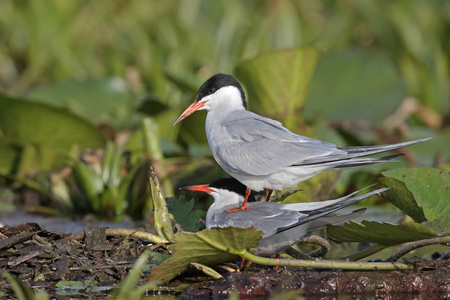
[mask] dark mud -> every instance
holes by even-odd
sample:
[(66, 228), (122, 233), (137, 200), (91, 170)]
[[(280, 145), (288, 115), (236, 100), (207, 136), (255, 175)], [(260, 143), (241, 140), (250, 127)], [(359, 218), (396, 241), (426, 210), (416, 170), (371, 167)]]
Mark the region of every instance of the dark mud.
[[(7, 271), (24, 282), (27, 286), (42, 287), (51, 295), (67, 286), (71, 285), (66, 282), (83, 282), (82, 286), (72, 294), (77, 295), (103, 297), (127, 275), (129, 269), (144, 250), (150, 247), (154, 253), (149, 262), (149, 269), (161, 262), (160, 258), (169, 255), (161, 245), (150, 245), (146, 241), (129, 237), (108, 236), (106, 228), (93, 228), (77, 234), (68, 234), (49, 231), (34, 223), (26, 223), (15, 226), (7, 226), (0, 228), (0, 269)], [(414, 270), (408, 271), (362, 272), (322, 271), (286, 268), (276, 271), (269, 268), (250, 267), (241, 272), (222, 272), (223, 278), (218, 280), (212, 280), (193, 269), (179, 277), (161, 290), (177, 290), (176, 294), (180, 297), (188, 299), (226, 299), (232, 291), (237, 291), (242, 298), (263, 299), (287, 291), (304, 296), (308, 299), (335, 299), (339, 295), (347, 295), (352, 299), (430, 299), (450, 299), (450, 264), (449, 255), (436, 255), (433, 262), (418, 258), (408, 260), (415, 266)], [(12, 295), (11, 287), (0, 276), (0, 291), (5, 295)], [(146, 281), (144, 275), (137, 284)], [(161, 293), (150, 291), (149, 295)]]

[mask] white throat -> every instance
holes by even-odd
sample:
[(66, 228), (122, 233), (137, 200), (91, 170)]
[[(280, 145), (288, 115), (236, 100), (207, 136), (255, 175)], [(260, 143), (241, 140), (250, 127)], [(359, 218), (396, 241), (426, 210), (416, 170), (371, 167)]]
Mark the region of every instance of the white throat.
[(242, 96), (238, 88), (231, 86), (227, 86), (219, 89), (218, 91), (211, 95), (205, 97), (200, 101), (206, 101), (206, 102), (203, 108), (209, 112), (215, 112), (223, 114), (224, 112), (236, 110), (245, 110), (243, 103)]

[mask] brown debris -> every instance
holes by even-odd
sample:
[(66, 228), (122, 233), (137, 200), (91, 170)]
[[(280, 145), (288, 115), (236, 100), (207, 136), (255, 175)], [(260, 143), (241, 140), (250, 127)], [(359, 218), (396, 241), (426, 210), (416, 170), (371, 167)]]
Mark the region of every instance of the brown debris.
[[(178, 278), (178, 282), (172, 282), (171, 286), (191, 284), (191, 288), (182, 294), (185, 299), (214, 298), (226, 298), (231, 292), (236, 290), (242, 298), (249, 297), (266, 297), (290, 290), (309, 299), (333, 299), (340, 295), (350, 295), (363, 298), (387, 295), (393, 299), (410, 299), (412, 293), (418, 299), (443, 299), (450, 298), (450, 267), (448, 253), (435, 253), (435, 261), (430, 261), (419, 258), (407, 259), (416, 267), (413, 271), (373, 272), (330, 272), (287, 268), (277, 271), (253, 267), (241, 272), (236, 267), (230, 272), (222, 268), (214, 268), (222, 273), (223, 279), (213, 281), (209, 278), (197, 277), (200, 272), (193, 269)], [(126, 277), (129, 269), (146, 247), (140, 239), (106, 234), (104, 228), (91, 229), (79, 234), (71, 235), (48, 231), (35, 224), (28, 223), (13, 227), (2, 227), (0, 231), (6, 238), (0, 241), (0, 269), (5, 270), (29, 285), (38, 285), (53, 286), (60, 281), (87, 281), (95, 279), (102, 286), (114, 285)], [(160, 253), (169, 253), (158, 243), (151, 249)], [(5, 281), (0, 278), (0, 287), (4, 289)]]
[[(26, 223), (16, 226), (7, 226), (0, 228), (0, 233), (6, 237), (0, 241), (0, 270), (4, 270), (23, 281), (28, 285), (35, 285), (41, 283), (53, 285), (60, 281), (83, 281), (91, 279), (93, 275), (100, 286), (113, 285), (124, 279), (132, 265), (146, 247), (140, 239), (120, 237), (110, 237), (105, 234), (105, 228), (96, 228), (87, 230), (81, 234), (71, 235), (48, 231), (33, 223)], [(165, 249), (160, 247), (154, 251), (167, 253)], [(0, 275), (0, 285), (5, 284)]]

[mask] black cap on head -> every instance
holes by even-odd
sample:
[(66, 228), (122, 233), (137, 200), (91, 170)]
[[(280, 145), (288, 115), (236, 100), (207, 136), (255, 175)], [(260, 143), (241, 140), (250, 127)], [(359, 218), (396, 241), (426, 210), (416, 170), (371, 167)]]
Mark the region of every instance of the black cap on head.
[(201, 85), (196, 96), (195, 101), (196, 103), (206, 96), (215, 93), (219, 89), (226, 86), (233, 86), (239, 89), (241, 95), (244, 108), (248, 109), (247, 108), (245, 97), (245, 94), (240, 84), (233, 76), (221, 73), (217, 73), (211, 77)]
[[(228, 190), (232, 192), (234, 192), (243, 196), (245, 196), (246, 192), (246, 186), (237, 180), (233, 178), (222, 178), (217, 180), (216, 180), (209, 184), (208, 186), (212, 188), (223, 189)], [(256, 201), (256, 199), (253, 192), (249, 196), (248, 200), (249, 202)]]

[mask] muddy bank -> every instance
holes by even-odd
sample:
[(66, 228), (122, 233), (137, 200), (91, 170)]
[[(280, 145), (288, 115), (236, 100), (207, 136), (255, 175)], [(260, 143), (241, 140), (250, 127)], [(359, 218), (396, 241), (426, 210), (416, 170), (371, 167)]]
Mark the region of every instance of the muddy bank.
[[(124, 279), (132, 265), (144, 250), (150, 248), (152, 253), (145, 273), (168, 257), (170, 253), (161, 245), (154, 245), (144, 240), (127, 236), (116, 236), (109, 234), (107, 228), (93, 228), (77, 234), (68, 234), (49, 231), (34, 223), (27, 223), (15, 226), (7, 226), (0, 228), (0, 269), (8, 271), (27, 285), (44, 287), (47, 292), (54, 296), (55, 290), (71, 286), (70, 282), (83, 282), (80, 290), (74, 291), (75, 295), (89, 295), (96, 294), (96, 297), (106, 297), (108, 291)], [(234, 289), (243, 297), (259, 297), (264, 298), (286, 291), (293, 291), (310, 299), (334, 299), (338, 295), (351, 295), (352, 299), (369, 299), (383, 295), (387, 295), (385, 299), (410, 299), (412, 294), (417, 299), (443, 299), (450, 298), (450, 264), (449, 255), (436, 256), (434, 262), (416, 258), (408, 261), (416, 266), (412, 271), (361, 272), (323, 271), (282, 268), (278, 271), (263, 267), (250, 267), (241, 272), (229, 272), (217, 267), (222, 273), (224, 279), (214, 280), (197, 271), (191, 270), (179, 277), (162, 290), (178, 290), (170, 293), (188, 299), (226, 298)], [(0, 278), (0, 290), (6, 295), (13, 295), (10, 286)], [(147, 281), (143, 275), (138, 284)]]
[(448, 299), (450, 295), (450, 273), (448, 260), (433, 265), (427, 270), (418, 268), (412, 271), (378, 272), (321, 272), (284, 269), (278, 272), (271, 270), (256, 270), (226, 274), (223, 279), (214, 281), (207, 285), (194, 287), (183, 293), (183, 297), (187, 299), (208, 299), (223, 298), (233, 290), (237, 290), (241, 296), (260, 297), (264, 298), (288, 290), (294, 290), (299, 295), (305, 296), (309, 299), (335, 299), (339, 295), (349, 295), (353, 299), (379, 299), (375, 297), (383, 296), (387, 299), (411, 299), (413, 294), (415, 299)]

